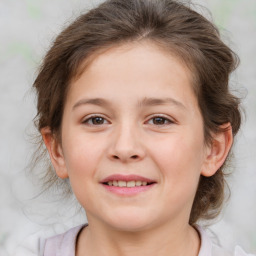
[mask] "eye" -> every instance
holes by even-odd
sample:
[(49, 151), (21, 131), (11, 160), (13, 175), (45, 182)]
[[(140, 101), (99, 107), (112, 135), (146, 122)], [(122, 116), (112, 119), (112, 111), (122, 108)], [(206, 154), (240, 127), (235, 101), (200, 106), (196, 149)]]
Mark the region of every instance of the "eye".
[(167, 118), (160, 116), (156, 116), (154, 117), (150, 119), (149, 119), (148, 123), (159, 126), (166, 125), (174, 123), (173, 121)]
[(109, 123), (106, 119), (100, 116), (92, 116), (86, 119), (81, 123), (86, 124), (94, 126), (94, 125), (98, 126), (103, 125)]

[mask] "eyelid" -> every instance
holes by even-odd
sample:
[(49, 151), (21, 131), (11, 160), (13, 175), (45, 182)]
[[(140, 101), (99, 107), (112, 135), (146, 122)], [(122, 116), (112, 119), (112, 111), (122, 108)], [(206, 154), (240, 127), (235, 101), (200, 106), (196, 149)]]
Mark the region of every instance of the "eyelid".
[(170, 117), (171, 116), (167, 116), (163, 114), (155, 114), (151, 116), (147, 119), (146, 123), (147, 122), (150, 122), (148, 121), (158, 117), (162, 118), (168, 121), (168, 124), (161, 124), (163, 125), (159, 124), (159, 125), (154, 124), (152, 125), (159, 126), (164, 126), (171, 125), (175, 123), (177, 123), (175, 119)]
[(107, 118), (103, 115), (99, 114), (93, 114), (85, 116), (82, 120), (82, 124), (87, 124), (89, 126), (102, 126), (106, 124), (99, 124), (97, 125), (93, 124), (89, 124), (88, 121), (89, 120), (93, 118), (97, 118), (98, 117), (102, 118), (109, 123), (110, 123)]

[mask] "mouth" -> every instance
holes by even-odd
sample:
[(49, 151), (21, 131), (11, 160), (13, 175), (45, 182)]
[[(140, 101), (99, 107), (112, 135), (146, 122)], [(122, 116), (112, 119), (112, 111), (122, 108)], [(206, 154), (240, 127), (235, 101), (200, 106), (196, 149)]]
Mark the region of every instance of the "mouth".
[(135, 175), (111, 175), (100, 182), (107, 190), (113, 193), (120, 195), (134, 195), (148, 190), (154, 186), (157, 182), (153, 180), (141, 176)]
[(102, 184), (109, 186), (121, 187), (125, 187), (129, 188), (136, 187), (147, 186), (152, 184), (156, 182), (149, 182), (137, 180), (138, 181), (133, 180), (135, 181), (127, 181), (129, 182), (122, 180), (114, 180), (112, 181), (105, 182)]

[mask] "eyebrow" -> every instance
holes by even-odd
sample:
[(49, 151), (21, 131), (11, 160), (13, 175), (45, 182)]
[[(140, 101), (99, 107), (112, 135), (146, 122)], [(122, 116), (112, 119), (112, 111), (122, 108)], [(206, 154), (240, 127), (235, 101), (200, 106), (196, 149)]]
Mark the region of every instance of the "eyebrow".
[[(185, 105), (178, 101), (172, 98), (149, 98), (145, 97), (144, 99), (138, 102), (138, 107), (145, 107), (161, 105), (171, 104), (175, 106), (179, 107), (183, 109), (186, 109)], [(88, 104), (100, 106), (108, 108), (111, 106), (111, 102), (102, 98), (90, 98), (86, 99), (82, 99), (80, 100), (76, 103), (75, 104), (72, 109), (74, 110), (76, 108), (82, 105), (88, 105)]]
[(171, 104), (181, 108), (186, 109), (185, 105), (179, 101), (178, 101), (173, 98), (146, 98), (146, 97), (141, 101), (140, 101), (138, 105), (141, 107), (146, 106), (151, 106), (162, 105)]
[(110, 107), (110, 102), (104, 99), (100, 98), (90, 98), (88, 99), (84, 99), (80, 100), (73, 106), (73, 110), (78, 107), (82, 105), (88, 105), (88, 104), (101, 106), (104, 107)]

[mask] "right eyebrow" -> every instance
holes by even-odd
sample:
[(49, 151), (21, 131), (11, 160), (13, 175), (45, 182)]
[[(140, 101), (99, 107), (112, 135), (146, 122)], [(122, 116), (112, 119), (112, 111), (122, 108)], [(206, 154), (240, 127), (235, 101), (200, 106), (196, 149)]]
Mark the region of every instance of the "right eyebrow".
[(91, 98), (89, 99), (84, 99), (80, 100), (76, 103), (74, 105), (72, 108), (73, 110), (78, 107), (82, 105), (86, 105), (88, 104), (100, 106), (106, 107), (110, 107), (110, 102), (107, 101), (101, 98)]

